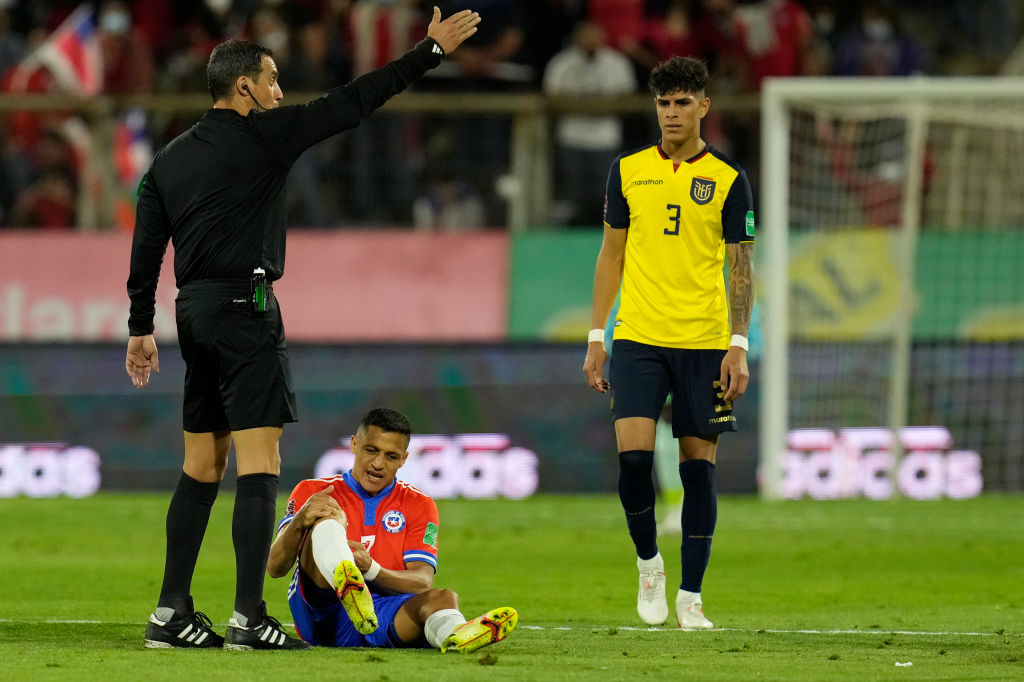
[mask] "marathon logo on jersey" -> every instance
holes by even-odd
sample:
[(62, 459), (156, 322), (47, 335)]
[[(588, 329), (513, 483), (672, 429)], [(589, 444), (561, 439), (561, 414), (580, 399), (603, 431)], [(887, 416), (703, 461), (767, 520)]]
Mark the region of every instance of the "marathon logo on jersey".
[(656, 186), (664, 184), (664, 182), (662, 179), (654, 178), (644, 179), (634, 180), (632, 184), (634, 186), (649, 186), (653, 185)]
[(436, 550), (437, 548), (438, 526), (432, 522), (428, 522), (423, 539), (423, 544), (430, 546)]
[(695, 176), (692, 181), (691, 188), (691, 197), (696, 204), (701, 205), (706, 205), (713, 199), (716, 181), (712, 179), (699, 176)]
[(286, 510), (286, 516), (294, 515), (295, 511), (295, 500), (292, 498), (290, 498), (287, 503)]
[(382, 523), (386, 531), (392, 533), (396, 533), (400, 531), (405, 527), (406, 519), (404, 515), (399, 510), (392, 510), (385, 513), (382, 519)]

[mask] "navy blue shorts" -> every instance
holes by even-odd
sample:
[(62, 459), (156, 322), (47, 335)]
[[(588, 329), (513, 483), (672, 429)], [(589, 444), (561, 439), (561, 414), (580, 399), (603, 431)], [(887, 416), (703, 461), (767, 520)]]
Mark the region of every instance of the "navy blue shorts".
[(357, 631), (338, 599), (334, 590), (317, 587), (312, 579), (298, 565), (294, 572), (288, 593), (288, 600), (296, 630), (303, 640), (319, 646), (396, 648), (429, 647), (425, 640), (407, 643), (398, 637), (394, 629), (394, 618), (401, 606), (416, 594), (383, 595), (372, 593), (373, 604), (378, 620), (378, 629), (366, 636)]
[(632, 417), (645, 417), (658, 421), (668, 395), (672, 395), (672, 425), (674, 437), (694, 436), (706, 437), (738, 429), (731, 405), (722, 399), (723, 390), (720, 386), (721, 363), (727, 351), (714, 349), (680, 349), (655, 346), (622, 339), (613, 341), (609, 372), (609, 381), (612, 392), (612, 413), (615, 420)]
[(181, 353), (186, 365), (183, 408), (183, 426), (186, 431), (197, 433), (275, 426), (296, 421), (295, 400), (281, 315), (275, 296), (268, 292), (266, 313), (257, 313), (252, 310), (249, 282), (241, 281), (208, 281), (183, 286), (176, 299), (176, 322)]

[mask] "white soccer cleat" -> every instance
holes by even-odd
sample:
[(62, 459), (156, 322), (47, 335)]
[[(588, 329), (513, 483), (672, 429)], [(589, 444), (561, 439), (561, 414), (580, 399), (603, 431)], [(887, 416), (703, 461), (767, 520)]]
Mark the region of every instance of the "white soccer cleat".
[(708, 629), (713, 628), (713, 624), (706, 618), (702, 610), (702, 605), (700, 602), (688, 601), (684, 601), (677, 599), (676, 605), (677, 627), (681, 629), (687, 630)]
[(668, 617), (668, 611), (665, 588), (666, 578), (663, 562), (659, 553), (653, 560), (645, 561), (638, 558), (639, 576), (639, 587), (637, 601), (637, 612), (641, 619), (648, 625), (663, 625)]

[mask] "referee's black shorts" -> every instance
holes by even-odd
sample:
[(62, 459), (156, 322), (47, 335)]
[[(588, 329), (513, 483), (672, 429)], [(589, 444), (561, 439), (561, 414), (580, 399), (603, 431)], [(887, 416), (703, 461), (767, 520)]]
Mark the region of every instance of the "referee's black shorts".
[(612, 392), (612, 413), (615, 420), (631, 417), (645, 417), (658, 421), (668, 394), (672, 394), (672, 424), (674, 437), (694, 436), (703, 437), (738, 430), (731, 403), (727, 403), (722, 399), (723, 390), (720, 386), (721, 363), (727, 351), (712, 349), (680, 349), (649, 345), (629, 340), (618, 339), (613, 342), (609, 371), (609, 381)]
[(267, 312), (257, 313), (252, 310), (250, 282), (239, 280), (205, 280), (184, 285), (176, 298), (176, 323), (181, 353), (186, 365), (183, 408), (183, 426), (186, 431), (198, 433), (276, 426), (296, 421), (295, 401), (283, 324), (277, 301), (268, 285)]

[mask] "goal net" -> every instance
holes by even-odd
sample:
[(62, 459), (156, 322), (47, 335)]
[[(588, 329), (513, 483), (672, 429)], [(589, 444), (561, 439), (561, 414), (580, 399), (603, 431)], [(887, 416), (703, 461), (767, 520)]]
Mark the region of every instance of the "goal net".
[(760, 378), (760, 483), (764, 497), (968, 497), (986, 489), (1020, 490), (1024, 485), (1024, 78), (817, 79), (770, 80), (763, 91), (758, 280), (765, 345)]

